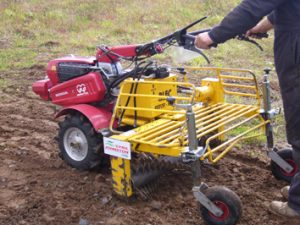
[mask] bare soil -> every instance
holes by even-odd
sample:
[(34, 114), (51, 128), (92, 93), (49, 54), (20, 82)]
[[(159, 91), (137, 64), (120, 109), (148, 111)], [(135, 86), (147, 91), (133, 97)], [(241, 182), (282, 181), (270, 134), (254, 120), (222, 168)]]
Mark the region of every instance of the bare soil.
[[(118, 199), (114, 196), (112, 190), (110, 170), (106, 169), (96, 172), (81, 172), (67, 166), (58, 156), (58, 147), (54, 139), (57, 134), (57, 122), (53, 119), (55, 112), (55, 107), (48, 102), (41, 101), (31, 90), (31, 84), (36, 80), (44, 77), (43, 65), (26, 70), (12, 72), (8, 74), (0, 74), (0, 78), (4, 78), (9, 81), (7, 86), (0, 89), (0, 224), (6, 225), (13, 224), (98, 224), (117, 225), (121, 224), (152, 225), (164, 224), (171, 225), (204, 224), (199, 214), (198, 206), (191, 192), (192, 184), (190, 171), (174, 171), (161, 178), (159, 188), (150, 201), (136, 200), (128, 203)], [(293, 225), (300, 224), (300, 221), (284, 219), (269, 212), (267, 208), (271, 200), (282, 200), (278, 190), (287, 184), (272, 177), (269, 167), (269, 161), (266, 156), (264, 146), (244, 146), (243, 148), (234, 150), (231, 154), (215, 166), (204, 166), (203, 171), (203, 180), (210, 185), (225, 185), (237, 193), (243, 202), (243, 216), (239, 224), (244, 225)]]

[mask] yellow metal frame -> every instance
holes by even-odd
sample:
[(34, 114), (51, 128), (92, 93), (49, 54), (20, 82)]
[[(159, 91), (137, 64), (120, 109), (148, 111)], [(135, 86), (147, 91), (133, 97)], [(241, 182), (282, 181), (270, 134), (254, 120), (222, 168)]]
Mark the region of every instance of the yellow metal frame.
[(112, 182), (114, 190), (119, 196), (123, 196), (127, 198), (131, 197), (133, 194), (133, 192), (131, 184), (131, 175), (130, 160), (120, 158), (116, 157), (111, 157), (111, 162), (112, 172), (113, 182)]
[[(225, 94), (238, 96), (245, 97), (249, 97), (257, 99), (257, 106), (260, 106), (261, 102), (260, 92), (259, 91), (255, 74), (250, 70), (242, 69), (225, 68), (203, 67), (187, 67), (184, 69), (188, 72), (203, 71), (209, 71), (214, 72), (218, 79)], [(251, 94), (242, 92), (235, 91), (237, 92), (227, 90), (228, 87), (233, 87), (242, 89), (247, 90), (254, 90), (255, 94)], [(251, 85), (240, 84), (230, 83), (226, 82), (225, 79), (227, 79), (235, 81), (248, 81), (254, 83)], [(224, 74), (229, 72), (234, 73), (241, 73), (250, 75), (247, 77), (232, 75)]]
[(127, 85), (130, 84), (148, 85), (165, 86), (175, 85), (176, 87), (179, 85), (192, 89), (192, 94), (187, 97), (181, 96), (175, 95), (177, 96), (172, 96), (178, 101), (184, 101), (189, 104), (191, 104), (194, 102), (195, 86), (192, 84), (184, 82), (170, 81), (158, 80), (160, 81), (154, 80), (138, 80), (128, 79), (123, 82), (121, 86), (120, 91), (115, 107), (110, 124), (110, 129), (115, 133), (123, 133), (113, 129), (113, 125), (115, 120), (122, 110), (130, 110), (138, 112), (140, 116), (143, 113), (139, 113), (141, 112), (155, 112), (160, 115), (165, 114), (165, 116), (169, 114), (173, 115), (178, 114), (185, 114), (185, 110), (177, 110), (172, 107), (169, 109), (158, 109), (152, 108), (146, 101), (143, 105), (135, 107), (131, 105), (125, 107), (120, 100), (124, 97), (129, 97), (141, 99), (146, 99), (147, 102), (152, 99), (159, 100), (157, 99), (165, 100), (170, 96), (158, 95), (153, 95), (152, 93), (144, 94), (130, 94), (124, 90)]
[[(189, 73), (206, 71), (214, 73), (216, 79), (203, 79), (201, 88), (189, 83), (185, 77), (185, 82), (179, 82), (173, 79), (171, 81), (167, 79), (139, 80), (127, 79), (122, 83), (110, 126), (111, 131), (115, 133), (111, 138), (120, 140), (130, 142), (134, 152), (144, 152), (153, 154), (179, 157), (188, 147), (188, 133), (186, 125), (185, 110), (177, 108), (171, 105), (167, 105), (163, 108), (150, 108), (153, 106), (149, 102), (165, 101), (171, 96), (149, 93), (143, 93), (143, 91), (133, 94), (129, 93), (128, 85), (141, 83), (146, 91), (150, 88), (145, 88), (148, 84), (160, 89), (159, 86), (166, 87), (184, 87), (186, 91), (172, 96), (176, 104), (191, 104), (195, 117), (196, 133), (199, 140), (204, 138), (206, 151), (200, 160), (208, 159), (212, 163), (216, 163), (226, 155), (239, 141), (259, 135), (263, 135), (266, 124), (270, 122), (263, 119), (260, 113), (260, 109), (261, 99), (255, 76), (251, 71), (242, 69), (218, 68), (207, 68), (189, 67), (185, 70)], [(112, 128), (115, 121), (123, 110), (130, 110), (138, 112), (138, 127), (128, 132), (121, 132)], [(112, 168), (115, 174), (116, 180), (116, 192), (124, 196), (124, 191), (127, 187), (122, 186), (121, 181), (130, 179), (130, 171), (128, 171), (128, 165), (121, 170), (119, 165), (121, 161), (112, 161)], [(224, 100), (225, 95), (235, 96), (239, 98), (246, 98), (246, 104), (229, 103)], [(146, 100), (135, 107), (131, 104), (124, 106), (124, 98), (129, 98), (127, 97)], [(230, 137), (230, 132), (246, 124), (250, 124), (248, 129), (234, 137)], [(139, 118), (146, 112), (154, 112), (155, 117)], [(224, 141), (213, 148), (212, 142), (217, 139)], [(133, 124), (133, 119), (129, 113), (125, 119)], [(133, 194), (130, 187), (126, 192), (126, 196)], [(252, 134), (260, 130), (259, 134)], [(177, 75), (172, 75), (174, 79)], [(250, 98), (255, 101), (249, 101)]]

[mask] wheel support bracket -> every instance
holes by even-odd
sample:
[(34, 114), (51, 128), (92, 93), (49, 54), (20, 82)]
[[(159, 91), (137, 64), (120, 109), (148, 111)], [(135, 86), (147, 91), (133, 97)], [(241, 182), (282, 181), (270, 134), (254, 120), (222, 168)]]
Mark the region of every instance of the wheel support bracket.
[(269, 150), (267, 153), (268, 157), (272, 159), (277, 165), (285, 171), (285, 172), (290, 173), (293, 171), (293, 167), (289, 164), (277, 154), (274, 150)]
[(220, 208), (215, 205), (203, 192), (203, 190), (207, 189), (209, 187), (204, 183), (202, 182), (200, 186), (194, 186), (192, 190), (194, 195), (194, 196), (198, 202), (202, 205), (209, 211), (213, 214), (218, 217), (222, 216), (223, 212)]

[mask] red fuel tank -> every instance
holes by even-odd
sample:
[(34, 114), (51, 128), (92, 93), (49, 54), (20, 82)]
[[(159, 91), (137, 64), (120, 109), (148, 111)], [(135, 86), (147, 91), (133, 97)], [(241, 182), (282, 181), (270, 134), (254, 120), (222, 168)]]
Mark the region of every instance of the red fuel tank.
[(59, 105), (63, 106), (67, 106), (77, 104), (96, 102), (100, 102), (104, 98), (106, 90), (105, 84), (103, 82), (102, 78), (100, 74), (96, 72), (91, 72), (83, 76), (66, 81), (57, 85), (50, 89), (50, 97), (53, 103)]

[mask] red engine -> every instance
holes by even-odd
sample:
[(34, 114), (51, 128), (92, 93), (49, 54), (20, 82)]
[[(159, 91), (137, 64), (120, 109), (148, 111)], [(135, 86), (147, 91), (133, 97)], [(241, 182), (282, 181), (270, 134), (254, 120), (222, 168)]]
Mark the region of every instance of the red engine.
[(99, 73), (95, 72), (91, 72), (85, 75), (57, 85), (50, 89), (50, 97), (53, 103), (58, 105), (67, 106), (77, 104), (96, 102), (102, 100), (106, 92), (106, 88)]
[(84, 75), (88, 72), (89, 72), (86, 67), (95, 65), (95, 57), (80, 57), (71, 55), (65, 57), (56, 59), (49, 62), (47, 68), (47, 74), (53, 85), (67, 81), (76, 77), (78, 77)]
[(62, 58), (56, 59), (49, 62), (47, 68), (47, 72), (48, 78), (44, 80), (38, 81), (33, 84), (33, 91), (47, 101), (50, 98), (53, 103), (59, 105), (66, 106), (85, 103), (100, 102), (104, 97), (106, 92), (106, 88), (100, 73), (91, 71), (91, 67), (95, 65), (95, 57), (84, 58), (84, 57), (69, 56)]

